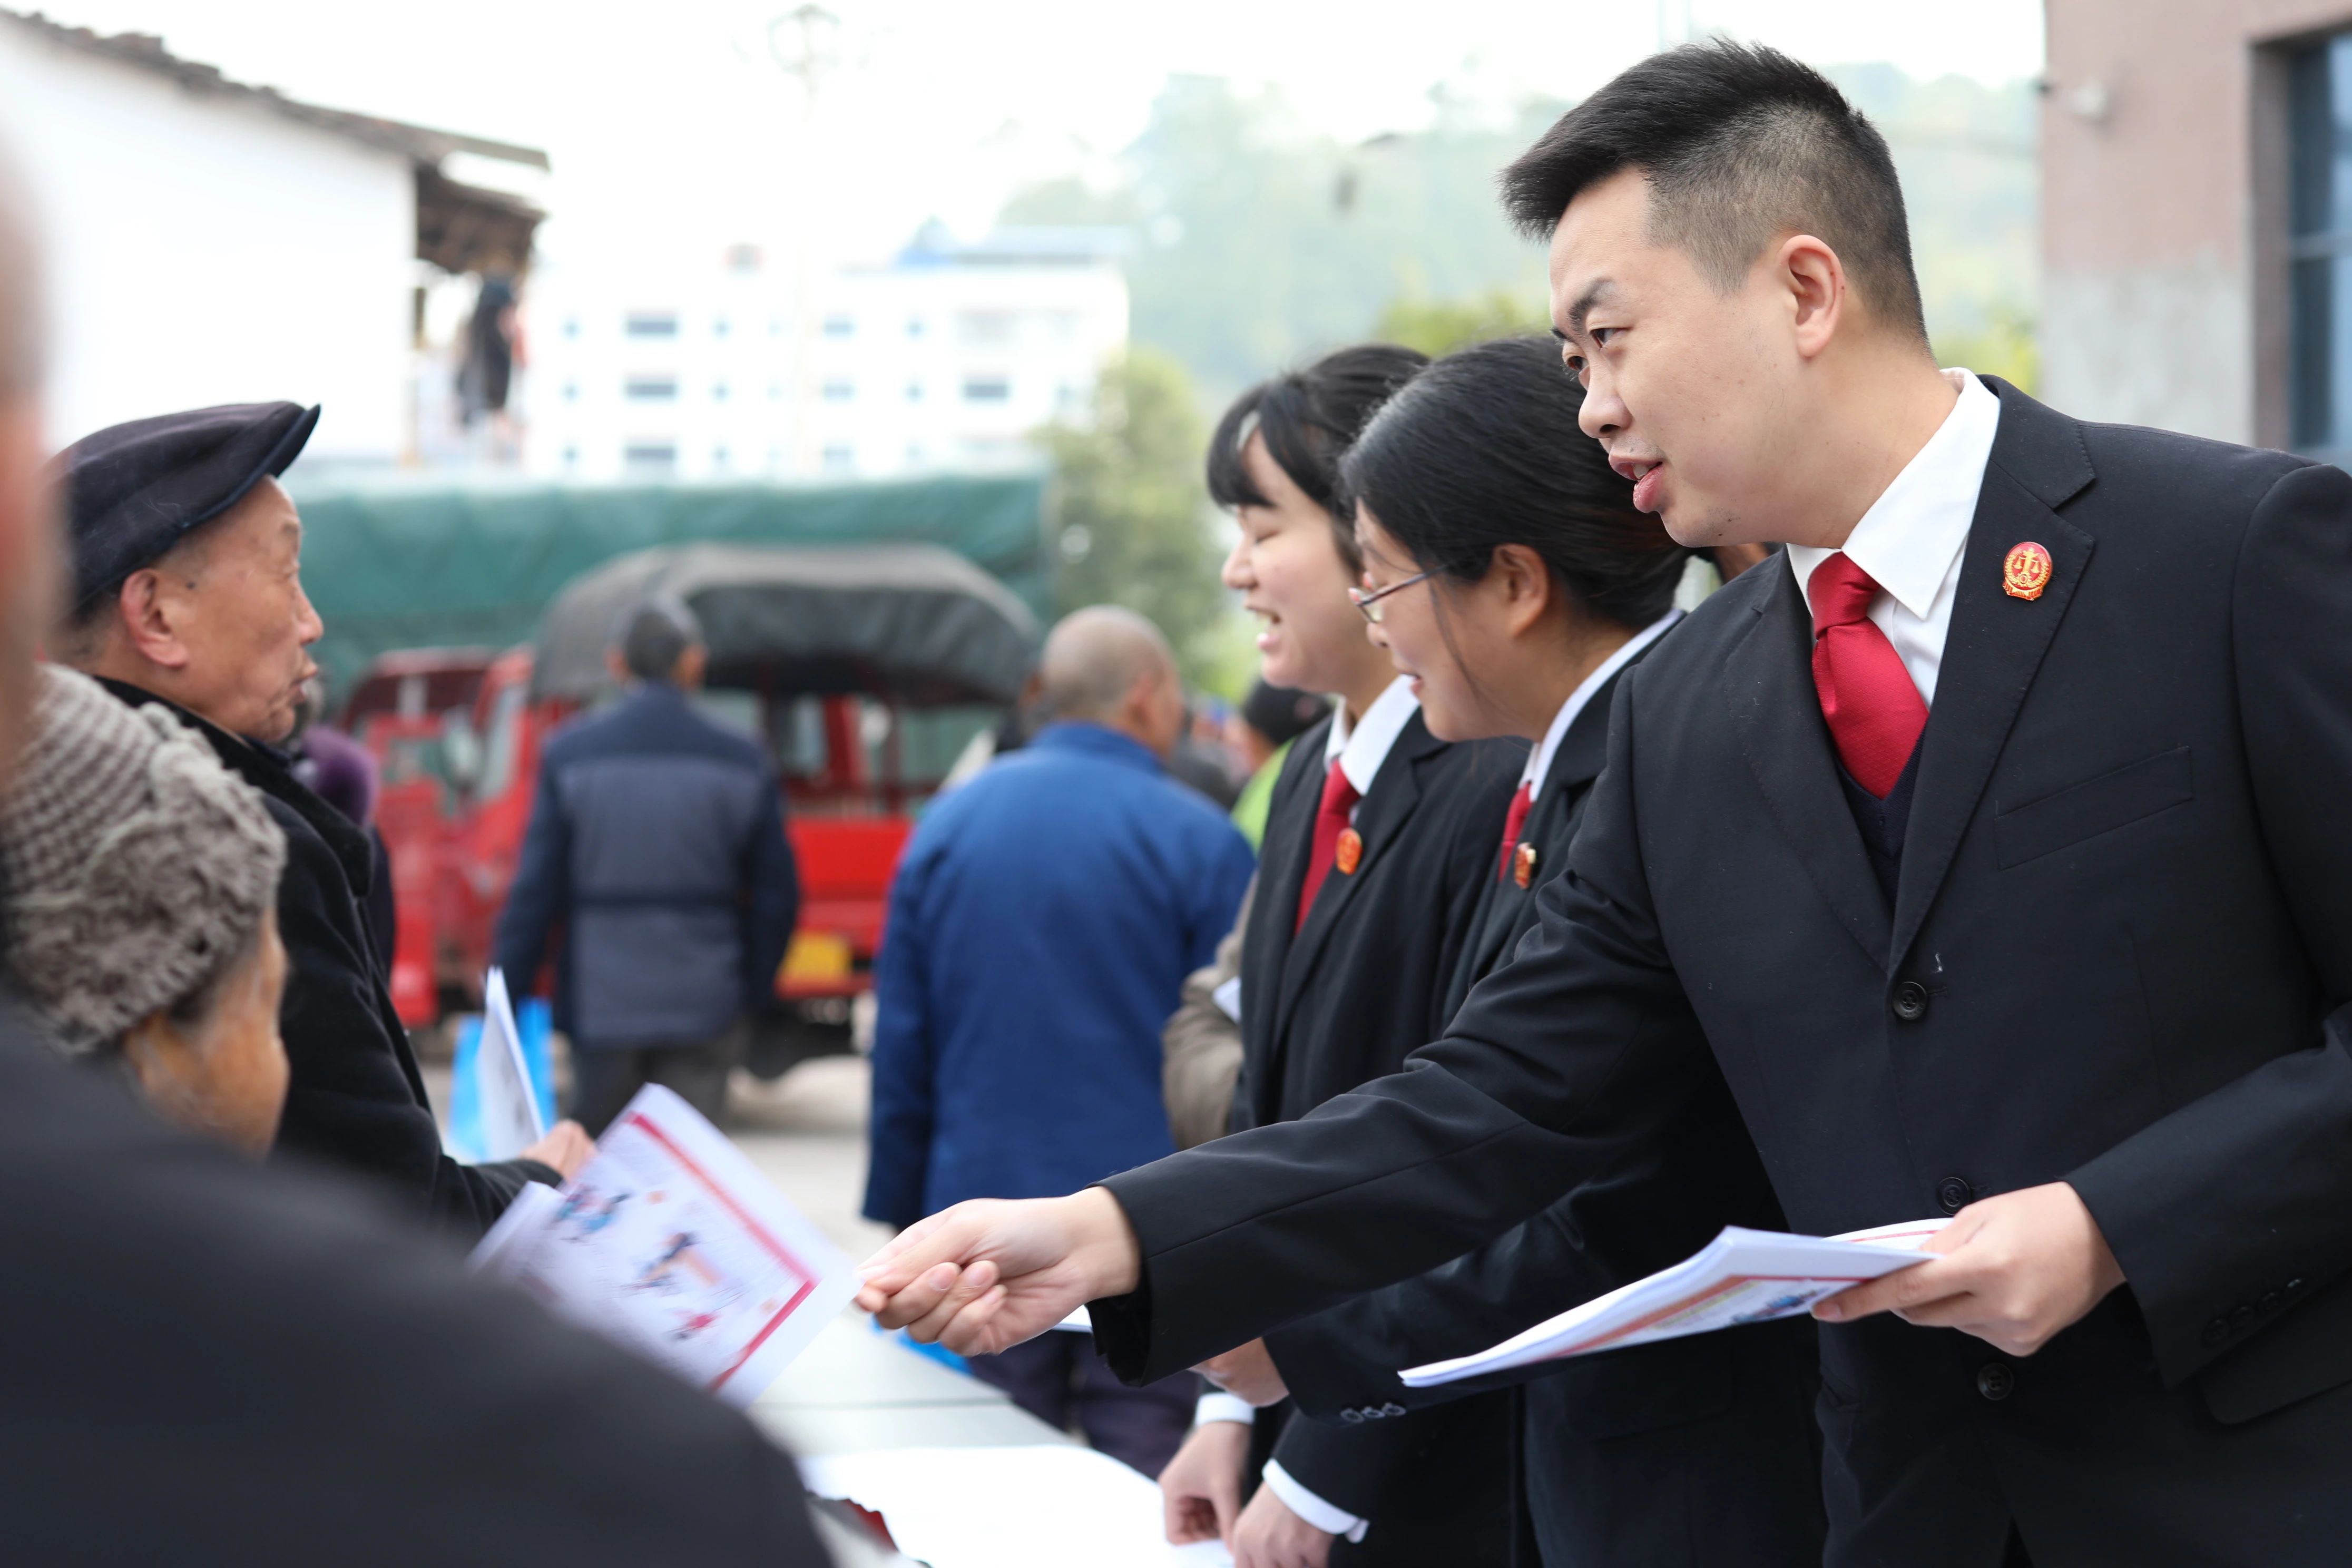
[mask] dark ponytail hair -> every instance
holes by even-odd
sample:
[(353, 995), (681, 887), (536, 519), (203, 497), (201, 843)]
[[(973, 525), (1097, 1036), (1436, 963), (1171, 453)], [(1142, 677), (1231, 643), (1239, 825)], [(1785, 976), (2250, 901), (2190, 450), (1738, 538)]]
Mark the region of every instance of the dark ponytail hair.
[(1352, 576), (1361, 572), (1361, 559), (1353, 538), (1351, 504), (1345, 498), (1339, 477), (1339, 459), (1376, 411), (1430, 362), (1425, 354), (1396, 345), (1364, 344), (1336, 351), (1304, 368), (1270, 378), (1244, 393), (1223, 414), (1212, 438), (1206, 460), (1207, 485), (1212, 498), (1225, 509), (1272, 504), (1252, 479), (1242, 453), (1250, 434), (1260, 435), (1268, 455), (1292, 481), (1329, 513), (1340, 555)]
[(1515, 337), (1459, 351), (1432, 364), (1379, 411), (1341, 462), (1344, 492), (1366, 504), (1383, 530), (1411, 553), (1416, 566), (1466, 584), (1485, 579), (1497, 546), (1517, 542), (1534, 552), (1583, 608), (1630, 629), (1648, 626), (1669, 609), (1689, 552), (1668, 536), (1659, 520), (1633, 509), (1631, 483), (1610, 468), (1602, 447), (1577, 425), (1583, 394), (1549, 342)]

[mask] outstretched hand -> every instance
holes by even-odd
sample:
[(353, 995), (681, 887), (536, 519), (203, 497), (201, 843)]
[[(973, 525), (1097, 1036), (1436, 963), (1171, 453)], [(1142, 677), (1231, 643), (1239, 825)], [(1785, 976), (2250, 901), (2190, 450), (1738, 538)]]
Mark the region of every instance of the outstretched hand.
[(886, 1328), (906, 1328), (918, 1342), (940, 1342), (961, 1354), (998, 1353), (1052, 1328), (1087, 1300), (1132, 1291), (1140, 1279), (1139, 1249), (1123, 1211), (1107, 1190), (1091, 1188), (1067, 1197), (1028, 1201), (973, 1200), (956, 1205), (909, 1226), (866, 1262), (856, 1302)]
[(1957, 1328), (2018, 1357), (2032, 1355), (2063, 1330), (2081, 1319), (2126, 1279), (2093, 1215), (2071, 1185), (2056, 1183), (2003, 1194), (1969, 1205), (1924, 1244), (1922, 1250), (1937, 1256), (1928, 1261), (1851, 1288), (1815, 1304), (1814, 1317), (1837, 1323), (1887, 1310), (1916, 1325)]

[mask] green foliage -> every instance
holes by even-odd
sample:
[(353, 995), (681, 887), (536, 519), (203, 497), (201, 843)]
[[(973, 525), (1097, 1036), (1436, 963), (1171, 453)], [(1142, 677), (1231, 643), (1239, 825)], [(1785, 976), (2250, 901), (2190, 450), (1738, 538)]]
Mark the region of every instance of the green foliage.
[(1413, 297), (1393, 299), (1382, 311), (1371, 335), (1377, 339), (1413, 348), (1434, 358), (1473, 344), (1515, 335), (1541, 334), (1547, 331), (1545, 307), (1539, 302), (1532, 303), (1509, 290), (1497, 288), (1466, 300), (1432, 301)]
[(1035, 437), (1057, 473), (1050, 531), (1062, 560), (1056, 597), (1061, 614), (1091, 604), (1117, 603), (1137, 610), (1159, 625), (1176, 649), (1188, 679), (1198, 682), (1217, 656), (1213, 638), (1230, 611), (1217, 574), (1218, 551), (1212, 536), (1201, 461), (1206, 433), (1183, 368), (1166, 354), (1139, 344), (1100, 377), (1088, 420), (1051, 425)]
[(1512, 231), (1495, 197), (1494, 174), (1558, 113), (1559, 104), (1536, 105), (1499, 124), (1442, 103), (1432, 130), (1351, 145), (1300, 128), (1278, 91), (1244, 92), (1220, 79), (1171, 78), (1141, 137), (1124, 153), (1122, 183), (1108, 192), (1061, 180), (1018, 195), (1000, 216), (1003, 222), (1132, 224), (1137, 241), (1128, 261), (1133, 338), (1177, 355), (1213, 408), (1271, 372), (1371, 334), (1384, 307), (1396, 299), (1464, 300), (1498, 291), (1540, 300), (1543, 290), (1542, 250)]
[(1976, 372), (1997, 375), (2032, 395), (2038, 390), (2038, 340), (2032, 321), (2019, 315), (2003, 314), (1982, 331), (1940, 334), (1934, 339), (1934, 350), (1938, 364), (1962, 366)]

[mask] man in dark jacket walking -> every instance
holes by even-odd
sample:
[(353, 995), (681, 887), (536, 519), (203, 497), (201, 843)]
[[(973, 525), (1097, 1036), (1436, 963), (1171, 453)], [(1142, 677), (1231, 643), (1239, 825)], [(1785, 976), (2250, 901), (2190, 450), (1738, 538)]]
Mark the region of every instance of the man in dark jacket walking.
[(664, 1083), (715, 1121), (722, 1114), (728, 1074), (740, 1053), (747, 1014), (772, 1005), (773, 984), (796, 921), (799, 892), (776, 777), (756, 743), (698, 714), (686, 694), (700, 684), (707, 657), (698, 622), (683, 603), (657, 598), (630, 612), (610, 657), (615, 676), (633, 684), (617, 706), (562, 731), (547, 744), (520, 864), (497, 929), (496, 953), (512, 985), (530, 985), (559, 922), (567, 933), (557, 961), (555, 1019), (574, 1044), (575, 1113), (592, 1133), (600, 1132), (646, 1083)]
[(292, 732), (302, 687), (317, 671), (306, 650), (324, 631), (299, 583), (300, 519), (277, 479), (306, 443), (320, 410), (285, 403), (217, 407), (131, 422), (87, 436), (59, 458), (71, 535), (72, 607), (48, 640), (52, 657), (95, 677), (131, 703), (160, 701), (204, 734), (226, 766), (262, 792), (289, 845), (277, 915), (291, 966), (280, 1024), (291, 1076), (276, 1151), (327, 1160), (380, 1179), (461, 1240), (479, 1237), (529, 1179), (554, 1184), (584, 1161), (590, 1146), (577, 1127), (564, 1123), (516, 1161), (468, 1167), (447, 1157), (362, 908), (376, 873), (364, 833), (298, 780), (278, 744)]

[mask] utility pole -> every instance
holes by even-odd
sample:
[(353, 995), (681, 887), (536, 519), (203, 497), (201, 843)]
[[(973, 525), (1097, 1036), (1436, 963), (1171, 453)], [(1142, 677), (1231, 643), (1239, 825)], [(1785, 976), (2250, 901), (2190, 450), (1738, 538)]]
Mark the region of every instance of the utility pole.
[(817, 151), (815, 144), (816, 110), (821, 85), (840, 62), (833, 44), (840, 19), (818, 4), (805, 3), (770, 20), (767, 29), (769, 51), (778, 68), (798, 84), (801, 104), (799, 144), (793, 151), (793, 198), (788, 205), (792, 276), (793, 358), (791, 410), (793, 468), (796, 474), (806, 474), (816, 467), (812, 431), (814, 399), (812, 387), (814, 333), (812, 325), (814, 294), (812, 235), (815, 220)]

